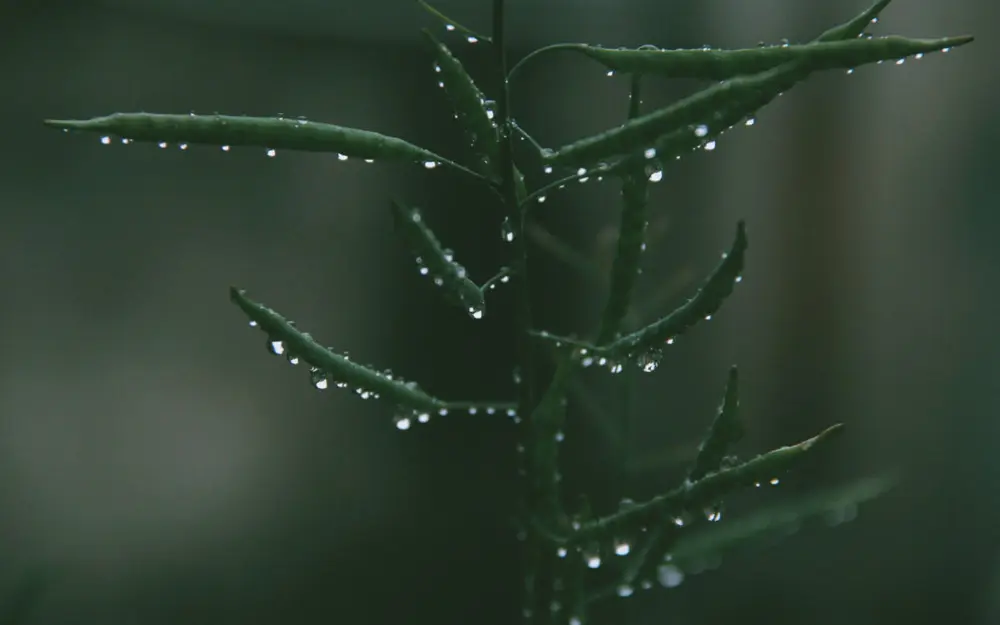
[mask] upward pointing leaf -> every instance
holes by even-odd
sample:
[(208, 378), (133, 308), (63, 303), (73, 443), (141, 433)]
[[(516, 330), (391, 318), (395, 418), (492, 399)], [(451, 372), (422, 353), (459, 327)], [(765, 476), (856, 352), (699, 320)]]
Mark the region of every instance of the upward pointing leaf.
[(455, 261), (452, 252), (443, 248), (430, 228), (426, 224), (421, 213), (416, 209), (405, 207), (397, 201), (392, 201), (392, 211), (396, 227), (404, 237), (420, 268), (422, 274), (429, 275), (436, 285), (442, 287), (450, 300), (464, 307), (473, 318), (478, 319), (484, 317), (485, 305), (482, 289), (467, 276), (467, 270)]
[(620, 72), (638, 72), (675, 78), (693, 78), (723, 80), (737, 76), (762, 72), (790, 61), (801, 61), (813, 71), (833, 68), (859, 66), (882, 58), (900, 58), (919, 53), (939, 50), (943, 47), (940, 40), (909, 39), (897, 36), (889, 36), (877, 39), (855, 39), (794, 45), (776, 45), (756, 48), (729, 50), (699, 49), (652, 50), (648, 49), (619, 50), (579, 44), (572, 48), (600, 62), (610, 69)]
[(485, 176), (499, 180), (499, 154), (500, 146), (497, 128), (492, 119), (492, 113), (487, 107), (485, 98), (462, 64), (450, 51), (447, 46), (440, 42), (429, 31), (423, 30), (424, 34), (435, 56), (435, 70), (439, 75), (441, 84), (451, 99), (456, 113), (470, 140), (473, 148), (480, 158), (477, 169)]
[(752, 110), (758, 109), (814, 71), (836, 67), (851, 68), (864, 64), (956, 47), (973, 41), (971, 36), (927, 40), (907, 39), (899, 37), (860, 40), (856, 42), (838, 42), (830, 45), (851, 45), (835, 49), (836, 53), (808, 56), (801, 52), (795, 60), (757, 74), (732, 78), (611, 130), (577, 141), (546, 155), (553, 165), (568, 166), (586, 166), (605, 159), (612, 158), (647, 149), (671, 133), (688, 131), (695, 135), (697, 125), (708, 124), (707, 128), (712, 130), (714, 115), (738, 104)]
[(739, 401), (738, 370), (734, 365), (729, 372), (723, 400), (720, 406), (716, 417), (712, 424), (708, 435), (702, 444), (689, 474), (689, 480), (694, 482), (711, 472), (719, 469), (730, 445), (740, 440), (744, 434), (744, 429), (738, 417)]
[(347, 157), (389, 161), (419, 162), (430, 168), (443, 164), (479, 176), (463, 167), (430, 151), (412, 144), (404, 140), (370, 131), (299, 119), (214, 115), (189, 115), (138, 113), (116, 113), (111, 115), (84, 120), (45, 120), (46, 125), (56, 128), (113, 135), (133, 141), (202, 144), (221, 146), (255, 146), (273, 149), (337, 153)]

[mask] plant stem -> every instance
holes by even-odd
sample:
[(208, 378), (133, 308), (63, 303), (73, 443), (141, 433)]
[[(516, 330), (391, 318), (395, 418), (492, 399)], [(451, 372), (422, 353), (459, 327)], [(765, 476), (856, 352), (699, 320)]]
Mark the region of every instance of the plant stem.
[[(513, 287), (515, 302), (514, 328), (516, 335), (517, 361), (521, 374), (521, 381), (518, 388), (518, 414), (526, 421), (535, 409), (537, 376), (530, 333), (533, 327), (531, 310), (525, 227), (526, 204), (519, 204), (515, 177), (517, 176), (513, 159), (512, 127), (507, 70), (504, 9), (504, 0), (493, 0), (491, 40), (496, 57), (496, 69), (498, 80), (496, 117), (500, 135), (500, 190), (505, 210), (513, 226), (513, 257), (510, 268), (515, 276)], [(532, 530), (525, 538), (523, 545), (523, 618), (526, 623), (541, 625), (549, 621), (548, 606), (551, 600), (551, 559), (545, 551), (546, 539)], [(535, 515), (536, 502), (530, 486), (525, 491), (528, 515)], [(525, 422), (522, 427), (526, 435), (533, 431), (530, 424)], [(526, 484), (533, 484), (533, 476), (525, 475)], [(524, 440), (523, 444), (530, 448), (531, 440)], [(531, 471), (530, 463), (526, 470)]]

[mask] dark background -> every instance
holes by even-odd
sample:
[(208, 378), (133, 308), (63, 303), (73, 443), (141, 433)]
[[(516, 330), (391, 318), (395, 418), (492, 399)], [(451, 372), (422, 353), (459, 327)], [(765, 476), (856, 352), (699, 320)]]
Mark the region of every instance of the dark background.
[[(447, 35), (409, 0), (327, 1), (130, 0), (39, 2), (0, 3), (0, 324), (0, 598), (39, 574), (43, 590), (24, 623), (436, 623), (512, 623), (519, 609), (515, 536), (507, 520), (515, 494), (512, 423), (499, 418), (442, 418), (404, 433), (392, 428), (390, 408), (344, 392), (312, 390), (306, 375), (265, 354), (264, 339), (226, 299), (234, 283), (355, 359), (393, 369), (443, 398), (513, 398), (509, 292), (496, 291), (481, 322), (441, 302), (397, 242), (387, 207), (389, 192), (424, 207), (433, 226), (480, 282), (504, 262), (499, 206), (483, 189), (445, 171), (337, 161), (335, 156), (201, 148), (160, 150), (149, 144), (101, 146), (96, 135), (62, 135), (39, 124), (46, 117), (83, 118), (124, 110), (301, 116), (393, 134), (462, 160), (467, 153), (419, 38), (419, 26), (435, 27), (476, 76), (485, 76), (487, 50)], [(751, 433), (738, 450), (745, 456), (803, 439), (835, 421), (848, 424), (847, 436), (787, 485), (741, 499), (726, 516), (893, 468), (905, 475), (902, 485), (835, 530), (814, 524), (772, 547), (728, 556), (720, 568), (612, 605), (607, 622), (695, 624), (1000, 623), (1000, 389), (999, 298), (1000, 261), (996, 147), (1000, 132), (995, 3), (910, 1), (891, 4), (872, 33), (925, 37), (974, 33), (978, 42), (947, 55), (815, 76), (721, 139), (716, 150), (681, 160), (654, 186), (640, 306), (654, 316), (681, 302), (729, 244), (737, 218), (747, 219), (750, 247), (746, 277), (722, 312), (671, 348), (658, 372), (635, 375), (627, 449), (634, 458), (668, 449), (665, 465), (625, 478), (590, 411), (572, 411), (564, 457), (567, 489), (587, 489), (603, 513), (622, 495), (644, 498), (673, 486), (718, 403), (728, 365), (741, 365), (743, 414)], [(783, 38), (802, 42), (858, 13), (868, 2), (509, 0), (513, 57), (555, 40), (634, 45), (746, 47)], [(578, 57), (552, 54), (529, 67), (514, 86), (514, 114), (545, 145), (554, 147), (622, 122), (628, 81)], [(587, 183), (551, 196), (537, 211), (546, 225), (589, 256), (606, 262), (618, 211), (616, 186)], [(585, 332), (600, 310), (599, 284), (539, 255), (539, 319), (554, 332)], [(583, 379), (605, 409), (603, 419), (622, 421), (622, 380), (591, 371)], [(488, 31), (489, 1), (438, 4), (467, 26)], [(689, 81), (649, 81), (647, 106), (664, 105), (697, 87)]]

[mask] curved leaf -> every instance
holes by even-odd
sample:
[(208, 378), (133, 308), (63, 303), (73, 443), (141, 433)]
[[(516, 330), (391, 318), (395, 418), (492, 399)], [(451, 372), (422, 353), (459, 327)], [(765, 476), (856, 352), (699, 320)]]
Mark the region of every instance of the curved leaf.
[[(877, 39), (862, 39), (855, 42), (836, 42), (830, 45), (854, 44), (848, 48), (840, 48), (838, 53), (823, 58), (802, 56), (793, 61), (754, 75), (735, 77), (703, 90), (668, 106), (633, 120), (619, 127), (578, 141), (546, 154), (546, 159), (554, 165), (565, 166), (586, 166), (602, 160), (648, 149), (664, 136), (674, 132), (682, 132), (686, 129), (698, 136), (700, 126), (711, 121), (716, 113), (737, 105), (758, 108), (814, 71), (836, 67), (849, 68), (864, 64), (961, 46), (974, 40), (971, 36), (921, 40), (892, 37)], [(808, 46), (826, 45), (815, 43)]]
[(467, 169), (432, 152), (401, 139), (370, 131), (299, 119), (217, 115), (133, 113), (116, 113), (111, 115), (84, 120), (45, 120), (44, 124), (55, 128), (114, 135), (133, 141), (215, 145), (220, 146), (257, 146), (271, 149), (337, 153), (344, 156), (375, 160), (419, 162), (430, 168), (443, 164), (471, 173)]
[(902, 58), (915, 54), (939, 50), (943, 47), (942, 40), (912, 39), (896, 36), (888, 36), (875, 39), (853, 39), (841, 41), (827, 41), (796, 45), (778, 45), (736, 50), (696, 49), (652, 50), (648, 49), (612, 49), (582, 44), (571, 47), (617, 72), (638, 72), (675, 78), (693, 78), (723, 80), (742, 75), (759, 73), (790, 61), (800, 61), (808, 66), (810, 71), (857, 66), (888, 58)]

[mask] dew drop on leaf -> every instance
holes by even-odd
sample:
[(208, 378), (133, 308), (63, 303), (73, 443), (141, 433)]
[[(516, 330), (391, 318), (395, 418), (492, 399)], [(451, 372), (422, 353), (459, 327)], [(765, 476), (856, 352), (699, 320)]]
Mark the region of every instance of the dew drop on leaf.
[(280, 340), (268, 339), (267, 347), (269, 352), (275, 355), (279, 355), (283, 354), (285, 350), (283, 342)]
[(503, 241), (508, 242), (512, 242), (515, 237), (515, 233), (513, 225), (511, 220), (509, 216), (504, 218), (501, 228), (501, 236)]
[(684, 573), (678, 568), (671, 564), (664, 564), (658, 567), (657, 575), (659, 583), (666, 588), (674, 588), (680, 585), (684, 579)]

